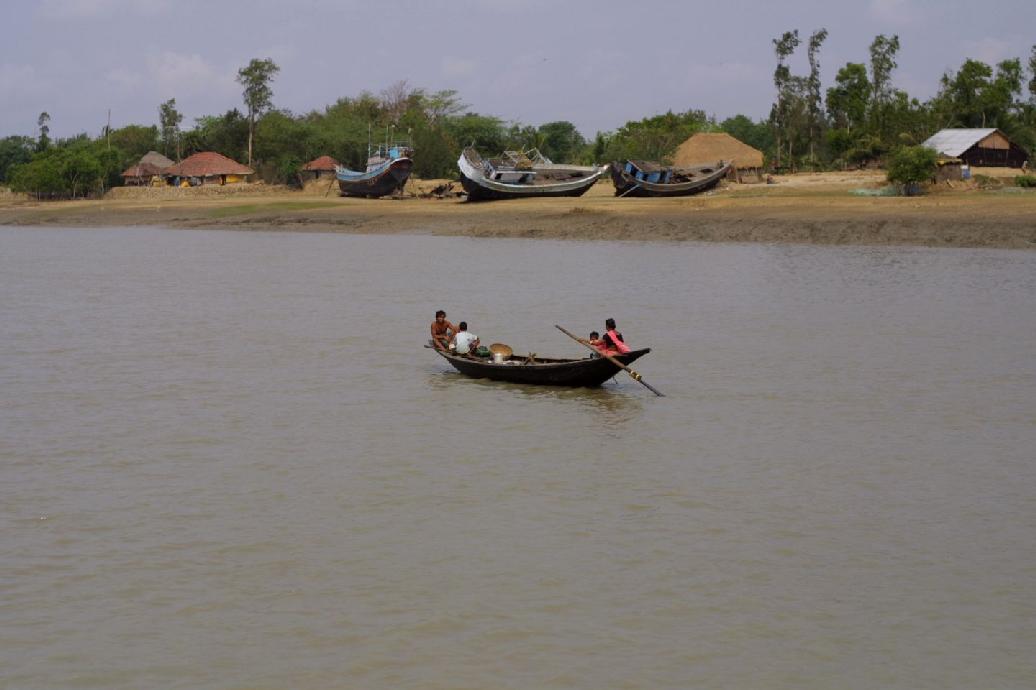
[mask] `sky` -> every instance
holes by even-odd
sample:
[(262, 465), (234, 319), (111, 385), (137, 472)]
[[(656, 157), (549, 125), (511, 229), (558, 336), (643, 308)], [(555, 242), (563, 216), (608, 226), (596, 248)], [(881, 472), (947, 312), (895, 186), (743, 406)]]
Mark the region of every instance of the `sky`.
[[(1036, 38), (1036, 0), (856, 0), (726, 0), (722, 2), (690, 0), (395, 0), (391, 2), (340, 0), (258, 0), (222, 2), (187, 0), (5, 0), (0, 11), (0, 135), (35, 135), (40, 112), (50, 113), (50, 136), (100, 135), (110, 115), (112, 127), (158, 124), (158, 104), (174, 97), (188, 130), (196, 118), (244, 108), (236, 73), (253, 58), (271, 58), (281, 69), (272, 86), (274, 107), (304, 114), (366, 91), (376, 94), (401, 81), (428, 92), (455, 89), (470, 111), (531, 125), (568, 119), (587, 137), (654, 114), (700, 109), (721, 119), (741, 113), (756, 119), (767, 117), (773, 99), (774, 37), (796, 28), (804, 39), (821, 26), (830, 32), (820, 57), (825, 89), (845, 62), (868, 62), (868, 46), (877, 34), (900, 35), (901, 47), (894, 85), (923, 100), (935, 95), (940, 77), (969, 57), (991, 63), (1015, 56), (1027, 60)], [(789, 61), (794, 73), (808, 73), (804, 44)]]

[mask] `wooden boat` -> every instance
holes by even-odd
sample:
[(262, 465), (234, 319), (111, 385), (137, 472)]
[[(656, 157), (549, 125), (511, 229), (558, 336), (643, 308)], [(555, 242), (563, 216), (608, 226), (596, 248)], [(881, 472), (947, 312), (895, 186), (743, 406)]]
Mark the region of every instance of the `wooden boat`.
[(412, 149), (404, 145), (397, 144), (381, 147), (368, 158), (366, 170), (362, 172), (351, 170), (342, 166), (336, 166), (336, 174), (342, 196), (351, 196), (376, 198), (402, 191), (413, 167)]
[(685, 168), (671, 168), (651, 161), (627, 160), (623, 162), (615, 162), (611, 164), (611, 174), (616, 196), (660, 197), (693, 195), (715, 187), (729, 172), (731, 163), (722, 161), (714, 165), (704, 165)]
[(505, 151), (501, 159), (485, 159), (472, 147), (463, 150), (458, 162), (462, 184), (470, 201), (493, 200), (529, 197), (581, 196), (607, 172), (608, 166), (580, 166), (555, 164), (534, 149), (527, 152)]
[[(501, 362), (435, 350), (460, 372), (470, 377), (524, 384), (577, 387), (594, 387), (599, 386), (623, 370), (605, 358), (564, 359), (556, 358), (509, 356)], [(615, 358), (626, 366), (650, 352), (649, 347), (621, 355), (616, 354)]]

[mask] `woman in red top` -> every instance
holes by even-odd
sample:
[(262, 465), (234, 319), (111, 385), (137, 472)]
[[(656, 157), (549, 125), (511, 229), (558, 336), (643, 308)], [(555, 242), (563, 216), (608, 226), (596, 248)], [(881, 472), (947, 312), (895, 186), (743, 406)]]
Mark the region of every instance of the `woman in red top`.
[(630, 347), (625, 344), (622, 334), (617, 331), (615, 320), (609, 317), (606, 321), (606, 331), (602, 339), (604, 347), (602, 353), (613, 356), (627, 353), (632, 351)]

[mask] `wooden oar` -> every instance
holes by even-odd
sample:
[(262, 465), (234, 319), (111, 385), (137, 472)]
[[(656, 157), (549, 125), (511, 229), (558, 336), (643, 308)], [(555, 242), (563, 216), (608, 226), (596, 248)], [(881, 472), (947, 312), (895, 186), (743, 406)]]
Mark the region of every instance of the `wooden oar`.
[(660, 397), (665, 397), (665, 395), (641, 379), (641, 375), (612, 356), (601, 352), (583, 341), (576, 336), (559, 325), (554, 326), (574, 340), (585, 346), (602, 357), (607, 359), (617, 366), (626, 371), (634, 380), (643, 385)]

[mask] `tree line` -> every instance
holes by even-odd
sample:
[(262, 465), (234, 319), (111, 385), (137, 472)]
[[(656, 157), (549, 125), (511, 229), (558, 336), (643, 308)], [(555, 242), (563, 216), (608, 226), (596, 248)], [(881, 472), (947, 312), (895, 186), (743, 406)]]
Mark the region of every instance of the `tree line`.
[(121, 183), (120, 173), (153, 149), (176, 161), (200, 151), (215, 151), (253, 167), (261, 179), (274, 183), (296, 183), (301, 165), (322, 155), (330, 155), (348, 167), (363, 169), (371, 142), (407, 140), (416, 150), (414, 174), (425, 178), (452, 177), (461, 148), (473, 144), (492, 155), (504, 150), (537, 148), (555, 162), (590, 163), (633, 158), (665, 161), (683, 140), (698, 131), (724, 131), (763, 151), (770, 165), (781, 170), (844, 168), (882, 159), (899, 148), (918, 144), (943, 127), (997, 127), (1029, 151), (1036, 149), (1036, 45), (1024, 66), (1018, 57), (991, 66), (971, 58), (941, 77), (937, 95), (924, 103), (893, 85), (900, 45), (899, 36), (878, 35), (869, 46), (869, 63), (849, 63), (838, 69), (832, 86), (823, 90), (820, 75), (821, 50), (829, 34), (824, 28), (814, 31), (805, 42), (809, 74), (795, 75), (787, 63), (803, 43), (797, 28), (775, 38), (774, 100), (768, 119), (757, 120), (741, 114), (718, 122), (701, 108), (649, 116), (587, 140), (570, 121), (556, 121), (534, 126), (471, 111), (454, 89), (431, 92), (399, 81), (377, 94), (369, 92), (342, 98), (320, 110), (299, 114), (274, 107), (274, 84), (280, 68), (270, 59), (253, 59), (238, 72), (243, 108), (195, 118), (194, 126), (185, 129), (174, 97), (158, 105), (158, 125), (135, 124), (55, 141), (49, 136), (51, 117), (44, 111), (38, 119), (36, 136), (10, 136), (0, 139), (0, 184), (43, 197), (61, 198), (95, 195)]
[(806, 75), (792, 75), (786, 61), (802, 43), (797, 29), (785, 33), (772, 41), (777, 62), (774, 77), (776, 96), (769, 120), (774, 130), (774, 147), (767, 152), (776, 167), (820, 169), (851, 166), (882, 159), (899, 148), (917, 145), (942, 128), (998, 128), (1031, 153), (1036, 147), (1036, 45), (1032, 49), (1025, 66), (1020, 58), (1006, 59), (992, 66), (970, 58), (941, 77), (936, 95), (924, 103), (893, 84), (901, 44), (898, 36), (877, 35), (869, 46), (869, 63), (847, 63), (837, 70), (833, 85), (821, 97), (819, 54), (828, 32), (821, 28), (810, 35), (807, 50), (810, 72)]

